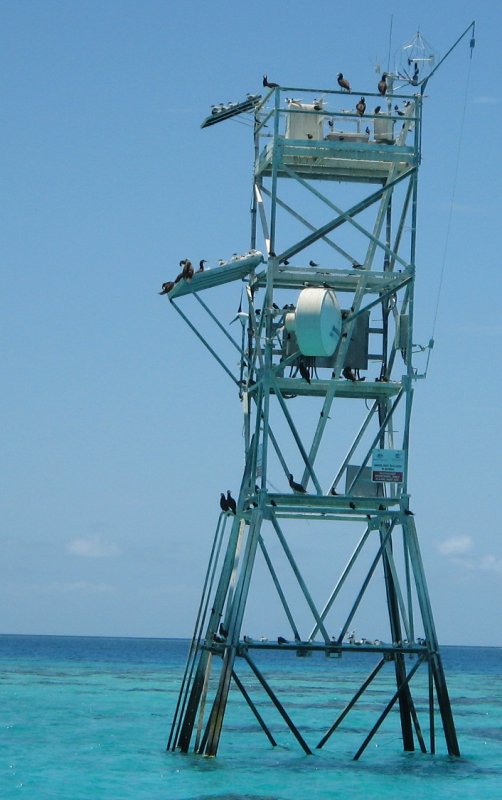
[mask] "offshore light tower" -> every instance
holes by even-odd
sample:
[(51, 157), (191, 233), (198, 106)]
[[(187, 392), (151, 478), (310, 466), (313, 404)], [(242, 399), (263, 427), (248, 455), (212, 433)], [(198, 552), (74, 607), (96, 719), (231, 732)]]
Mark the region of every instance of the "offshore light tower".
[[(234, 107), (217, 109), (204, 125), (251, 108), (254, 116), (254, 167), (250, 250), (214, 268), (177, 281), (168, 294), (172, 304), (236, 384), (244, 413), (244, 467), (235, 514), (223, 511), (219, 517), (189, 655), (167, 747), (213, 756), (217, 753), (231, 687), (237, 687), (272, 745), (277, 744), (256, 691), (270, 701), (305, 753), (325, 745), (369, 687), (391, 672), (384, 686), (388, 695), (354, 755), (357, 759), (394, 709), (404, 750), (436, 751), (436, 713), (438, 709), (448, 755), (460, 754), (413, 515), (409, 507), (410, 418), (417, 371), (413, 362), (413, 332), (418, 170), (420, 162), (424, 65), (411, 62), (410, 75), (386, 74), (386, 93), (297, 88), (274, 86)], [(321, 738), (311, 743), (268, 675), (270, 650), (285, 650), (284, 659), (321, 653), (335, 688), (337, 658), (374, 655), (374, 665), (342, 708), (333, 700), (330, 721)], [(235, 281), (245, 285), (246, 305), (238, 309), (242, 338), (237, 342), (198, 294)], [(176, 301), (190, 295), (241, 356), (236, 375)], [(243, 634), (246, 606), (265, 594), (264, 616), (279, 608), (289, 629), (274, 642)], [(371, 604), (379, 592), (386, 632), (377, 639), (357, 638), (353, 629), (369, 595)], [(316, 531), (328, 532), (316, 556), (321, 564), (330, 563), (331, 586), (319, 586), (302, 566), (307, 548), (293, 545), (301, 541), (316, 552)], [(414, 694), (415, 676), (421, 667), (426, 679), (424, 726)], [(284, 574), (285, 564), (292, 575), (301, 606)], [(267, 574), (273, 593), (264, 593), (260, 570)], [(354, 109), (359, 97), (365, 97), (366, 110)], [(350, 544), (348, 560), (341, 555)]]

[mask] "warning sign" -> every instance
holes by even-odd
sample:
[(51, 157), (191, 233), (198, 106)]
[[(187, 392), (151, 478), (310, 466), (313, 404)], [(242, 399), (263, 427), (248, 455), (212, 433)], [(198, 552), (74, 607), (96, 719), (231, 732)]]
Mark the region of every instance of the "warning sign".
[(372, 452), (372, 471), (371, 480), (374, 482), (390, 482), (399, 483), (403, 481), (404, 473), (405, 454), (404, 450), (377, 449)]

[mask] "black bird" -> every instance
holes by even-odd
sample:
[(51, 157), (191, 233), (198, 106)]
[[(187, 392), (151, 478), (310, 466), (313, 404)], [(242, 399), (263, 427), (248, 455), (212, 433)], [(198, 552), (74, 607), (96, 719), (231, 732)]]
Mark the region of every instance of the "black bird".
[(340, 72), (337, 77), (337, 82), (341, 89), (350, 92), (351, 90), (350, 84), (348, 80), (344, 77), (342, 73)]
[(175, 285), (173, 281), (169, 281), (162, 284), (162, 287), (160, 292), (158, 293), (161, 295), (168, 294), (174, 286)]
[(355, 261), (353, 261), (352, 264), (352, 268), (355, 269), (364, 269), (364, 266), (359, 263)]
[(379, 114), (381, 110), (381, 106), (376, 106), (374, 110), (374, 114)]
[(399, 116), (404, 116), (404, 112), (400, 110), (397, 104), (394, 107), (394, 109)]
[(370, 128), (367, 126), (365, 129), (365, 132), (369, 137), (370, 133)]
[(228, 503), (224, 493), (220, 493), (220, 507), (223, 512), (227, 512), (229, 509)]
[(284, 259), (279, 263), (285, 265), (287, 266), (290, 263), (288, 259)]
[(332, 487), (330, 491), (330, 494), (334, 496), (338, 495), (337, 494), (337, 493), (334, 487)]
[(404, 514), (408, 516), (414, 516), (414, 512), (413, 512), (408, 508), (404, 510)]
[(349, 507), (353, 510), (357, 509), (356, 508), (356, 504), (352, 501), (349, 502)]
[(204, 266), (206, 262), (207, 264), (206, 260), (202, 259), (199, 263), (199, 268), (198, 272), (203, 272), (204, 270)]
[(237, 508), (235, 499), (231, 496), (231, 494), (230, 490), (227, 490), (227, 494), (226, 498), (228, 506), (228, 508), (233, 514), (237, 514), (236, 513)]
[(384, 511), (386, 510), (384, 505), (383, 504), (379, 504), (378, 510), (380, 511)]
[(383, 96), (386, 94), (388, 86), (386, 81), (387, 75), (388, 74), (384, 72), (381, 79), (378, 83), (378, 92)]
[(306, 493), (306, 489), (300, 484), (296, 482), (295, 481), (292, 474), (289, 474), (288, 481), (290, 486), (293, 490), (294, 492), (301, 493), (301, 494)]
[(312, 260), (309, 261), (309, 266), (311, 267), (315, 267), (320, 266), (317, 263)]
[(278, 644), (286, 644), (289, 642), (284, 637), (280, 636), (278, 636), (277, 640)]
[(360, 101), (356, 104), (356, 110), (359, 116), (363, 116), (365, 112), (366, 108), (365, 98), (361, 97)]
[(263, 76), (263, 80), (262, 82), (264, 87), (271, 88), (278, 88), (279, 84), (272, 82), (268, 81), (268, 77), (265, 73)]
[(343, 377), (352, 382), (356, 382), (357, 379), (355, 374), (351, 368), (347, 366), (343, 368), (342, 373)]
[(186, 280), (191, 280), (193, 276), (194, 272), (194, 270), (192, 264), (189, 259), (186, 259), (183, 264), (182, 275), (182, 277)]
[(310, 384), (311, 380), (308, 368), (307, 367), (303, 361), (299, 361), (299, 371), (302, 378), (307, 381), (308, 384)]

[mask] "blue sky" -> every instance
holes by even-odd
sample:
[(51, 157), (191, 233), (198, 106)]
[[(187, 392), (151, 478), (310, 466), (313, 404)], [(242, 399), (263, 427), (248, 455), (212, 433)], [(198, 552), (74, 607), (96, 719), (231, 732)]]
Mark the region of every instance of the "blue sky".
[[(417, 338), (425, 344), (430, 337), (443, 261), (444, 276), (428, 378), (417, 385), (413, 418), (411, 492), (440, 640), (445, 643), (501, 645), (502, 529), (500, 510), (501, 266), (496, 243), (501, 216), (499, 140), (502, 127), (502, 104), (496, 72), (502, 13), (496, 3), (422, 3), (410, 11), (363, 2), (344, 15), (331, 3), (226, 2), (25, 2), (1, 2), (3, 232), (2, 239), (2, 440), (0, 632), (156, 636), (190, 636), (218, 510), (219, 491), (239, 484), (242, 467), (241, 410), (231, 385), (157, 290), (172, 276), (181, 257), (217, 259), (248, 249), (250, 180), (253, 153), (251, 129), (232, 121), (203, 131), (199, 126), (212, 104), (261, 90), (261, 74), (290, 85), (327, 87), (341, 70), (357, 85), (373, 87), (376, 63), (386, 64), (392, 14), (392, 54), (419, 29), (441, 56), (474, 18), (477, 44), (470, 63), (467, 39), (453, 53), (429, 83), (424, 115), (423, 160), (420, 179), (416, 322)], [(219, 310), (231, 320), (238, 304), (240, 289), (228, 288)]]

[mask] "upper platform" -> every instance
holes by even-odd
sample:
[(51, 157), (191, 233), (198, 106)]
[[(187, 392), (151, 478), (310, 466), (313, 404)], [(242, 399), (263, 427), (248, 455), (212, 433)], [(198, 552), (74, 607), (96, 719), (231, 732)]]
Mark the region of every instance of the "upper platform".
[(297, 177), (309, 179), (353, 182), (384, 183), (390, 176), (397, 177), (419, 165), (419, 137), (416, 133), (420, 125), (421, 103), (419, 96), (395, 93), (391, 89), (384, 97), (372, 91), (366, 93), (277, 87), (261, 100), (256, 109), (257, 157), (255, 163), (255, 177), (269, 176), (275, 173), (279, 177)]
[(412, 147), (340, 139), (336, 140), (307, 141), (277, 138), (265, 147), (256, 163), (256, 176), (270, 176), (275, 157), (279, 177), (290, 177), (292, 169), (299, 177), (321, 180), (350, 181), (372, 183), (381, 183), (387, 180), (391, 170), (394, 166), (398, 177), (416, 164), (416, 157)]

